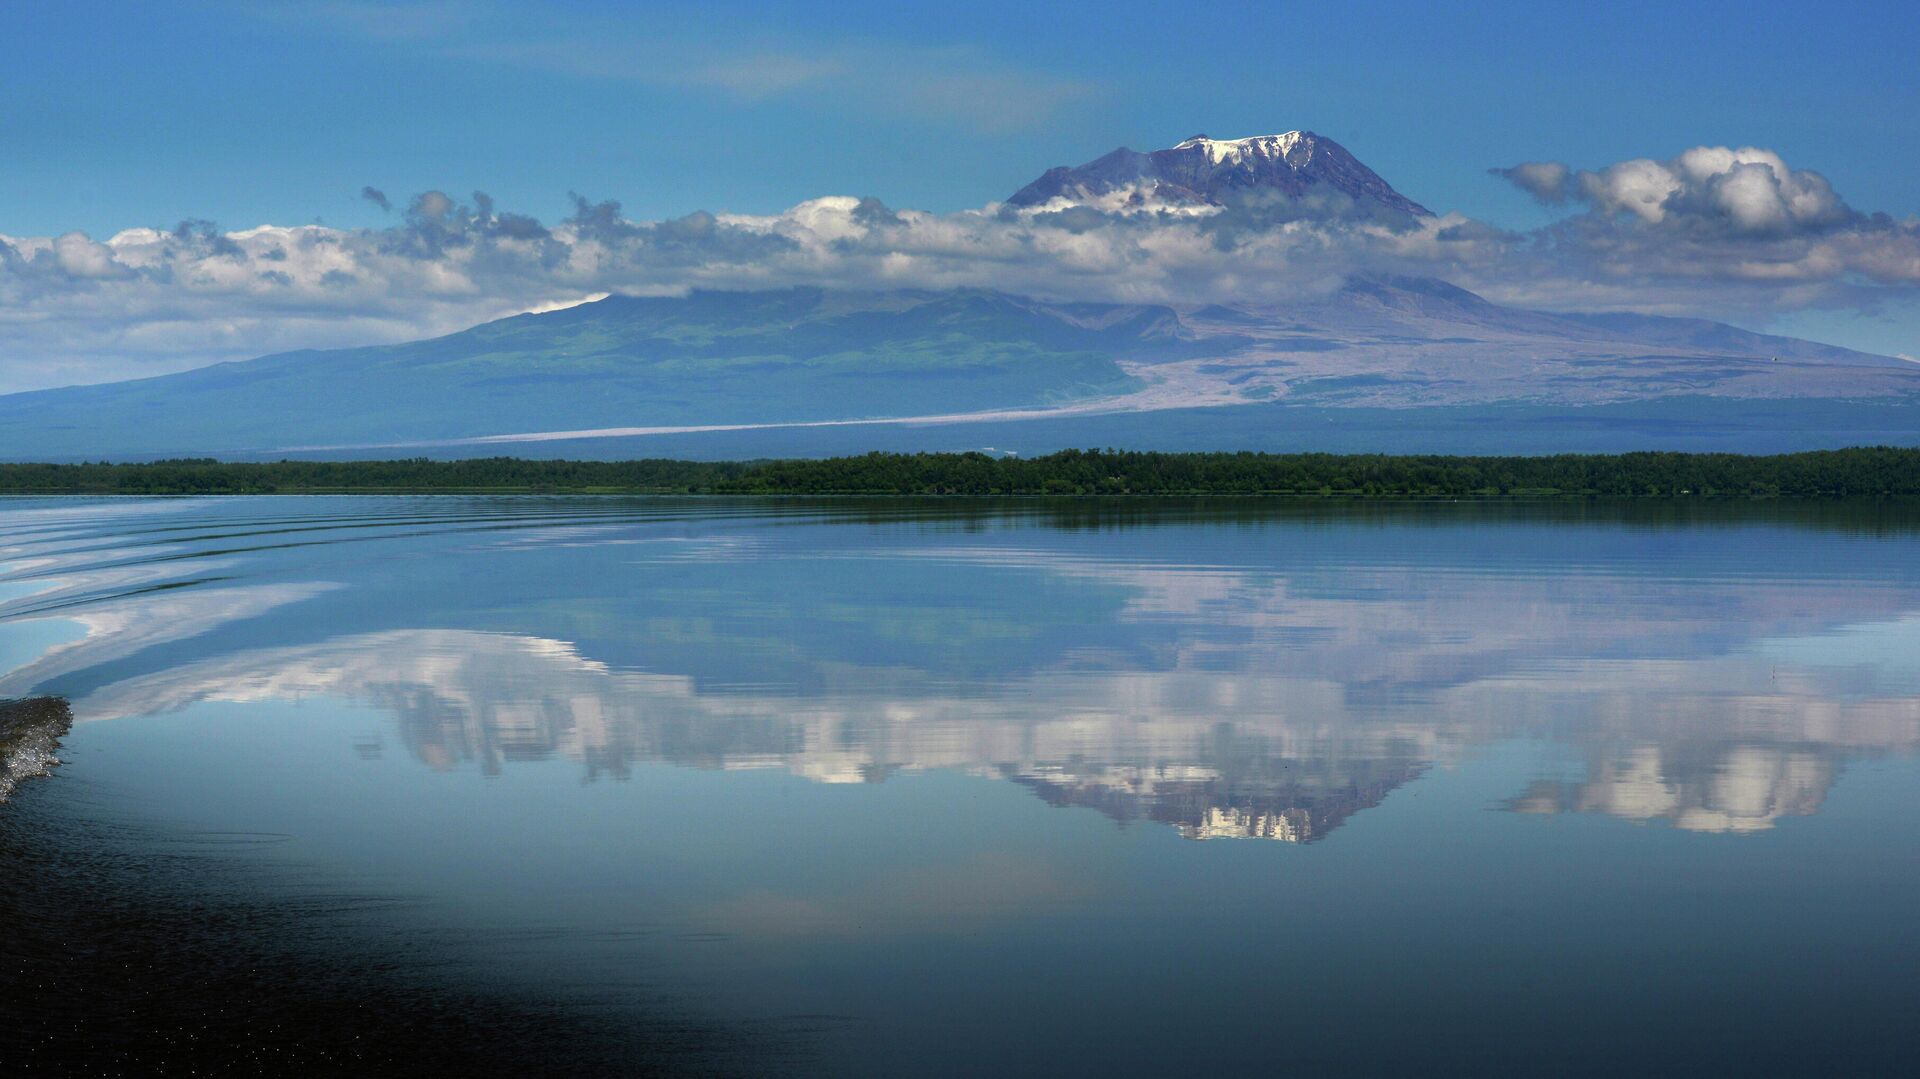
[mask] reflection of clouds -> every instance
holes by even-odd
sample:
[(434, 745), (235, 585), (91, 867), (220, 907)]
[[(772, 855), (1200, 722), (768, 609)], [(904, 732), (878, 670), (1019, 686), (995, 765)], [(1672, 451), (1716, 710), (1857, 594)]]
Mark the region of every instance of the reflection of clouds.
[(1756, 744), (1799, 745), (1852, 754), (1920, 749), (1920, 696), (1902, 695), (1903, 686), (1884, 686), (1849, 669), (1790, 668), (1739, 655), (1692, 660), (1605, 660), (1558, 662), (1449, 689), (1437, 695), (1433, 706), (1443, 715), (1463, 717), (1501, 713), (1514, 718), (1501, 725), (1510, 734), (1584, 739), (1605, 738), (1660, 741), (1718, 738)]
[(0, 676), (0, 696), (19, 695), (55, 677), (134, 654), (154, 645), (193, 637), (228, 623), (255, 617), (275, 608), (312, 597), (339, 586), (317, 583), (258, 585), (155, 593), (123, 599), (110, 607), (79, 608), (62, 618), (81, 627), (84, 636), (50, 648), (34, 661)]
[(1313, 818), (1294, 838), (1313, 837), (1414, 774), (1422, 763), (1453, 755), (1449, 733), (1412, 722), (1349, 722), (1333, 684), (1204, 672), (1052, 672), (1013, 681), (988, 694), (967, 696), (854, 668), (830, 672), (833, 688), (818, 698), (740, 691), (704, 693), (685, 676), (614, 670), (580, 655), (563, 641), (470, 631), (414, 629), (339, 638), (317, 645), (233, 653), (107, 685), (76, 704), (81, 721), (168, 712), (202, 701), (242, 702), (330, 695), (392, 711), (412, 754), (437, 769), (472, 762), (491, 772), (512, 761), (561, 757), (582, 761), (591, 777), (624, 775), (633, 762), (658, 760), (706, 768), (780, 768), (820, 782), (872, 782), (902, 770), (952, 769), (1022, 780), (1052, 803), (1093, 806), (1118, 818), (1160, 819), (1195, 834), (1209, 806), (1226, 806), (1269, 817), (1303, 805)]
[(1343, 728), (1337, 685), (1203, 672), (1052, 672), (1014, 681), (987, 695), (957, 695), (950, 685), (887, 677), (888, 670), (829, 669), (829, 691), (818, 698), (735, 690), (702, 693), (690, 677), (613, 669), (579, 654), (571, 644), (543, 638), (460, 630), (400, 630), (332, 639), (317, 645), (229, 653), (104, 686), (76, 707), (81, 721), (168, 712), (205, 700), (243, 702), (328, 694), (397, 711), (408, 724), (409, 735), (439, 748), (425, 756), (456, 760), (560, 755), (590, 760), (600, 750), (632, 748), (635, 760), (664, 757), (719, 767), (798, 766), (824, 781), (857, 781), (902, 768), (998, 767), (1032, 764), (1036, 754), (1063, 761), (1123, 745), (1134, 755), (1184, 750), (1226, 721), (1265, 729), (1282, 753), (1305, 755), (1352, 735), (1414, 743), (1430, 754), (1439, 750), (1430, 730), (1376, 723), (1362, 732)]
[[(1515, 803), (1530, 809), (1603, 812), (1706, 830), (1743, 830), (1817, 806), (1847, 756), (1920, 747), (1920, 698), (1907, 657), (1920, 595), (1897, 577), (1664, 572), (1636, 545), (1575, 561), (1544, 556), (1509, 572), (1486, 570), (1486, 554), (1393, 557), (1317, 544), (1298, 558), (1255, 567), (1090, 557), (993, 535), (926, 548), (927, 533), (836, 547), (780, 530), (652, 535), (522, 502), (498, 511), (450, 501), (425, 510), (398, 503), (385, 521), (513, 520), (516, 530), (456, 542), (496, 560), (568, 544), (622, 545), (623, 564), (689, 563), (623, 631), (657, 646), (657, 656), (752, 675), (755, 655), (778, 655), (772, 674), (806, 685), (722, 683), (606, 665), (551, 637), (448, 629), (373, 631), (291, 646), (227, 651), (100, 685), (74, 707), (80, 721), (165, 712), (200, 702), (336, 697), (393, 713), (407, 752), (434, 767), (498, 770), (517, 760), (572, 759), (591, 777), (624, 775), (643, 760), (719, 769), (778, 768), (821, 782), (876, 782), (897, 771), (956, 769), (1019, 783), (1050, 803), (1173, 826), (1186, 836), (1316, 840), (1428, 769), (1497, 738), (1544, 738), (1581, 745), (1597, 762), (1583, 785), (1534, 789)], [(91, 540), (78, 549), (41, 548), (38, 557), (71, 557), (54, 579), (84, 602), (63, 608), (86, 633), (0, 680), (0, 695), (274, 610), (338, 585), (205, 583), (147, 592), (227, 558), (241, 577), (258, 565), (247, 551), (139, 564), (89, 564)], [(784, 573), (736, 573), (729, 562), (863, 558), (859, 587), (795, 587)], [(555, 585), (554, 608), (613, 601), (599, 581)], [(656, 503), (648, 520), (705, 519), (706, 510)], [(300, 639), (290, 611), (271, 619), (278, 639)], [(945, 575), (931, 596), (899, 585), (932, 576)], [(280, 530), (286, 521), (248, 518), (243, 529)]]
[(1896, 695), (1901, 687), (1881, 685), (1851, 669), (1781, 667), (1746, 654), (1694, 660), (1592, 661), (1554, 664), (1527, 675), (1503, 676), (1446, 691), (1438, 704), (1445, 715), (1474, 715), (1504, 708), (1527, 719), (1510, 733), (1582, 742), (1594, 756), (1584, 783), (1541, 781), (1508, 805), (1524, 812), (1596, 812), (1636, 821), (1665, 820), (1690, 831), (1745, 832), (1767, 829), (1777, 817), (1815, 812), (1848, 756), (1920, 749), (1920, 697)]
[(1528, 676), (1506, 676), (1448, 690), (1440, 705), (1447, 714), (1468, 715), (1508, 706), (1533, 720), (1512, 732), (1585, 742), (1593, 756), (1583, 783), (1541, 781), (1508, 805), (1532, 813), (1597, 812), (1635, 821), (1666, 820), (1683, 829), (1706, 832), (1748, 832), (1768, 829), (1779, 816), (1811, 814), (1820, 806), (1847, 756), (1920, 749), (1920, 697), (1898, 695), (1910, 689), (1898, 670), (1885, 680), (1872, 669), (1782, 666), (1764, 659), (1765, 647), (1750, 653), (1696, 660), (1594, 661), (1556, 664)]
[(1855, 578), (1765, 579), (1733, 574), (1677, 581), (1659, 574), (1612, 573), (1555, 564), (1512, 575), (1420, 563), (1388, 565), (1320, 561), (1290, 572), (1093, 559), (1034, 548), (998, 547), (900, 551), (901, 556), (988, 566), (1045, 570), (1049, 576), (1113, 587), (1125, 596), (1119, 620), (1136, 625), (1163, 625), (1180, 630), (1174, 665), (1251, 668), (1337, 682), (1352, 693), (1383, 686), (1417, 690), (1471, 684), (1560, 658), (1583, 661), (1592, 657), (1689, 655), (1764, 639), (1828, 635), (1837, 626), (1878, 618), (1894, 620), (1920, 604), (1920, 593), (1910, 587)]
[(1829, 633), (1810, 636), (1776, 638), (1765, 641), (1755, 650), (1757, 654), (1783, 663), (1825, 667), (1844, 667), (1875, 675), (1897, 677), (1907, 684), (1920, 688), (1920, 615), (1848, 626)]
[(238, 560), (223, 553), (203, 553), (185, 533), (206, 522), (182, 513), (206, 506), (198, 499), (117, 499), (102, 502), (62, 499), (50, 505), (5, 506), (5, 536), (0, 538), (0, 617), (27, 617), (84, 603), (118, 602), (150, 589), (180, 586), (189, 575), (203, 577), (234, 568)]
[(0, 544), (0, 558), (25, 548), (29, 542), (51, 536), (68, 535), (101, 528), (124, 529), (128, 522), (180, 513), (197, 505), (196, 500), (177, 498), (156, 498), (144, 499), (115, 496), (90, 500), (84, 497), (52, 496), (44, 499), (9, 497), (2, 500), (9, 525), (7, 537)]
[(707, 691), (687, 676), (613, 669), (551, 639), (460, 630), (401, 630), (338, 638), (316, 645), (235, 652), (105, 686), (75, 705), (81, 721), (164, 712), (209, 700), (242, 702), (329, 695), (392, 711), (411, 754), (437, 769), (472, 763), (493, 772), (516, 760), (572, 758), (594, 776), (622, 776), (639, 760), (713, 768), (780, 768), (820, 782), (872, 782), (900, 770), (956, 769), (1018, 781), (1052, 804), (1091, 807), (1116, 819), (1160, 820), (1192, 838), (1239, 836), (1315, 840), (1437, 762), (1455, 759), (1469, 746), (1507, 737), (1547, 737), (1587, 744), (1598, 754), (1622, 743), (1636, 748), (1599, 766), (1583, 786), (1538, 785), (1513, 803), (1525, 810), (1602, 812), (1705, 831), (1753, 831), (1782, 814), (1813, 812), (1846, 755), (1920, 747), (1920, 698), (1858, 693), (1857, 671), (1772, 666), (1746, 654), (1687, 660), (1553, 661), (1418, 693), (1372, 698), (1337, 680), (1247, 669), (1283, 665), (1259, 645), (1230, 670), (1043, 670), (970, 696), (898, 669), (823, 667), (826, 689), (811, 697), (752, 687)]
[[(84, 601), (114, 600), (157, 586), (174, 584), (181, 579), (182, 564), (158, 559), (179, 549), (159, 548), (148, 551), (148, 561), (121, 565), (66, 567), (86, 562), (91, 552), (37, 559), (32, 567), (35, 577), (10, 583), (22, 586), (18, 594), (0, 593), (0, 617), (10, 613), (30, 614)], [(193, 573), (204, 575), (233, 565), (230, 559), (198, 558), (191, 563)]]
[(1639, 822), (1664, 819), (1685, 830), (1705, 832), (1750, 832), (1768, 829), (1779, 816), (1813, 814), (1822, 803), (1838, 769), (1833, 759), (1813, 752), (1741, 744), (1688, 754), (1689, 747), (1638, 745), (1613, 760), (1595, 763), (1586, 782), (1570, 784), (1548, 780), (1539, 782), (1509, 804), (1515, 810), (1532, 813), (1597, 812)]
[(187, 499), (124, 499), (90, 501), (65, 498), (39, 503), (18, 504), (0, 497), (0, 507), (5, 511), (6, 531), (0, 538), (0, 561), (6, 562), (5, 573), (34, 572), (87, 559), (125, 546), (129, 535), (147, 531), (139, 526), (154, 517), (162, 525), (197, 503)]

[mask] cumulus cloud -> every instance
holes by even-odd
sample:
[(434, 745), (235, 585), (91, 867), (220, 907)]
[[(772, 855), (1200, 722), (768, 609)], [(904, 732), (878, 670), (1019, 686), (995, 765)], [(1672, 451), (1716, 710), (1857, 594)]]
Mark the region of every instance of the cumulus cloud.
[(6, 390), (155, 372), (286, 349), (402, 340), (451, 331), (485, 320), (599, 293), (667, 294), (699, 287), (749, 289), (807, 284), (862, 289), (980, 286), (1064, 299), (1255, 303), (1330, 288), (1348, 271), (1377, 265), (1448, 272), (1481, 260), (1508, 241), (1457, 216), (1415, 222), (1313, 217), (1261, 206), (1213, 217), (1017, 211), (998, 204), (948, 215), (897, 209), (870, 198), (820, 197), (771, 215), (697, 213), (658, 221), (633, 221), (615, 201), (574, 196), (574, 213), (553, 225), (499, 209), (483, 192), (463, 201), (439, 190), (414, 195), (394, 226), (368, 229), (266, 226), (224, 233), (205, 222), (186, 222), (173, 229), (129, 229), (100, 242), (77, 232), (54, 238), (0, 237), (0, 379)]
[(69, 232), (51, 240), (46, 249), (52, 256), (52, 262), (63, 273), (77, 280), (119, 277), (127, 274), (127, 268), (117, 262), (111, 247), (96, 242), (82, 232)]
[(1688, 150), (1671, 160), (1631, 159), (1596, 170), (1575, 170), (1561, 162), (1531, 162), (1492, 171), (1547, 205), (1581, 201), (1601, 216), (1630, 217), (1644, 224), (1758, 236), (1826, 230), (1857, 223), (1859, 216), (1842, 201), (1824, 176), (1810, 170), (1790, 168), (1779, 154), (1766, 149), (1699, 146)]
[(1585, 211), (1542, 231), (1536, 238), (1539, 249), (1553, 254), (1556, 272), (1596, 282), (1636, 281), (1657, 287), (1674, 280), (1698, 289), (1702, 282), (1742, 282), (1754, 287), (1749, 298), (1801, 306), (1811, 297), (1866, 296), (1878, 289), (1920, 286), (1920, 223), (1863, 213), (1849, 206), (1820, 172), (1792, 167), (1777, 153), (1763, 148), (1699, 146), (1668, 160), (1634, 159), (1587, 171), (1556, 162), (1533, 162), (1493, 171), (1546, 205), (1576, 204)]
[(1489, 173), (1507, 179), (1542, 203), (1550, 205), (1558, 205), (1566, 202), (1569, 196), (1569, 180), (1573, 172), (1566, 164), (1558, 162), (1527, 162), (1512, 167), (1490, 169)]
[(194, 219), (168, 229), (132, 228), (100, 241), (78, 232), (52, 237), (0, 237), (0, 389), (10, 390), (153, 373), (277, 351), (415, 339), (603, 293), (672, 294), (695, 288), (756, 289), (802, 284), (856, 289), (986, 287), (1056, 299), (1263, 306), (1311, 299), (1359, 270), (1435, 276), (1506, 302), (1558, 309), (1622, 309), (1719, 316), (1819, 307), (1867, 307), (1920, 286), (1920, 224), (1856, 212), (1817, 173), (1793, 169), (1770, 151), (1702, 148), (1665, 162), (1638, 160), (1589, 171), (1539, 161), (1499, 172), (1538, 198), (1578, 210), (1544, 229), (1518, 234), (1455, 213), (1426, 218), (1363, 212), (1341, 199), (1247, 200), (1203, 213), (1073, 206), (1020, 209), (999, 204), (941, 214), (894, 208), (872, 198), (826, 197), (766, 215), (701, 212), (653, 222), (628, 218), (618, 202), (574, 195), (572, 214), (551, 224), (501, 209), (482, 191), (463, 199), (438, 190), (415, 194), (392, 226), (364, 229), (270, 226), (231, 231)]
[(1851, 224), (1858, 218), (1820, 173), (1789, 167), (1779, 154), (1763, 149), (1698, 146), (1667, 162), (1635, 158), (1594, 171), (1575, 171), (1558, 162), (1530, 163), (1496, 171), (1544, 202), (1582, 201), (1604, 216), (1630, 216), (1645, 224), (1756, 236), (1767, 236), (1826, 230)]

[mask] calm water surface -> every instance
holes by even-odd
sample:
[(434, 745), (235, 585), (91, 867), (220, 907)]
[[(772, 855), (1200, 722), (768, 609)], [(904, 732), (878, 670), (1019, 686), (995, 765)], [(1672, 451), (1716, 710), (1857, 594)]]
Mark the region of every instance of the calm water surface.
[[(1706, 1066), (1824, 1074), (1905, 1070), (1920, 976), (1920, 513), (1875, 508), (1335, 507), (844, 504), (699, 499), (332, 498), (0, 501), (0, 698), (61, 697), (74, 718), (52, 777), (25, 781), (0, 809), (0, 834), (29, 890), (4, 917), (41, 935), (11, 960), (8, 1008), (37, 1015), (38, 1046), (0, 1043), (16, 1062), (80, 1060), (69, 1031), (96, 1013), (202, 1016), (205, 1038), (169, 1044), (170, 1059), (311, 1035), (265, 1014), (285, 983), (296, 1013), (327, 994), (355, 996), (328, 1036), (391, 1039), (394, 1014), (432, 1016), (434, 1031), (509, 1031), (518, 1044), (683, 1070), (852, 1074), (1694, 1071)], [(140, 956), (201, 943), (110, 991), (51, 938), (118, 934)], [(199, 971), (209, 955), (250, 955), (224, 982)]]

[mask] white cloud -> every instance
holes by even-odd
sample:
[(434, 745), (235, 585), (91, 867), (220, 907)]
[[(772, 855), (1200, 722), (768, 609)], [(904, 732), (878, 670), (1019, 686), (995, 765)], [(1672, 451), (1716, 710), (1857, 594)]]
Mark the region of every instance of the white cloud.
[(606, 299), (612, 294), (607, 292), (596, 292), (572, 299), (547, 302), (535, 305), (519, 313), (526, 314), (542, 314), (565, 310)]
[(108, 278), (122, 275), (127, 271), (115, 261), (114, 253), (108, 246), (97, 243), (81, 232), (69, 232), (51, 240), (45, 249), (51, 253), (56, 263), (62, 271), (76, 278)]
[(1534, 247), (1551, 265), (1551, 275), (1652, 295), (1669, 288), (1697, 303), (1702, 292), (1718, 292), (1721, 304), (1751, 309), (1846, 304), (1869, 307), (1889, 290), (1907, 292), (1920, 285), (1920, 222), (1862, 213), (1848, 206), (1822, 174), (1790, 166), (1778, 153), (1766, 149), (1700, 146), (1665, 161), (1642, 158), (1578, 172), (1558, 162), (1535, 162), (1495, 171), (1545, 204), (1579, 203), (1587, 210), (1538, 233)]
[(854, 288), (983, 286), (1066, 299), (1253, 302), (1330, 286), (1347, 270), (1378, 262), (1417, 265), (1471, 261), (1482, 244), (1447, 242), (1439, 233), (1465, 219), (1444, 217), (1404, 232), (1376, 224), (1295, 220), (1264, 226), (1259, 221), (1013, 212), (996, 205), (948, 215), (890, 209), (874, 201), (839, 196), (809, 200), (775, 215), (701, 214), (652, 223), (627, 220), (614, 204), (581, 202), (575, 216), (550, 228), (530, 219), (456, 203), (441, 192), (415, 197), (403, 223), (384, 229), (264, 226), (227, 233), (200, 227), (129, 229), (100, 242), (76, 233), (57, 238), (0, 238), (0, 387), (14, 389), (146, 374), (282, 350), (403, 340), (452, 331), (485, 319), (572, 303), (604, 292), (669, 293), (697, 287), (763, 288), (805, 284)]
[(1543, 203), (1562, 204), (1569, 198), (1568, 182), (1572, 171), (1566, 164), (1558, 162), (1529, 162), (1507, 168), (1497, 168), (1489, 171), (1507, 179)]
[(1699, 147), (1689, 149), (1669, 163), (1638, 159), (1575, 175), (1579, 197), (1605, 213), (1629, 212), (1647, 223), (1661, 224), (1671, 220), (1720, 226), (1739, 234), (1762, 235), (1824, 229), (1846, 224), (1855, 216), (1836, 195), (1828, 181), (1818, 173), (1790, 168), (1778, 154), (1760, 148)]
[(997, 204), (946, 215), (890, 208), (868, 198), (820, 197), (770, 215), (699, 213), (664, 221), (630, 221), (615, 204), (578, 199), (575, 215), (552, 226), (502, 210), (480, 193), (465, 204), (439, 191), (413, 197), (399, 224), (378, 230), (268, 225), (226, 233), (204, 222), (125, 230), (101, 242), (78, 232), (52, 237), (0, 237), (0, 391), (129, 377), (286, 350), (410, 340), (609, 292), (664, 294), (700, 287), (746, 289), (809, 285), (851, 288), (982, 286), (1058, 299), (1264, 305), (1325, 292), (1358, 269), (1441, 277), (1500, 301), (1546, 308), (1645, 311), (1726, 317), (1820, 308), (1867, 309), (1890, 298), (1911, 299), (1920, 283), (1920, 224), (1853, 212), (1818, 174), (1792, 169), (1770, 151), (1701, 148), (1664, 163), (1642, 159), (1586, 173), (1538, 162), (1502, 173), (1543, 198), (1577, 201), (1587, 209), (1533, 234), (1515, 234), (1457, 215), (1375, 221), (1327, 201), (1251, 203), (1207, 215), (1067, 209), (1017, 210)]
[(1630, 212), (1645, 221), (1658, 222), (1665, 218), (1667, 201), (1684, 190), (1685, 184), (1667, 167), (1648, 159), (1637, 159), (1616, 164), (1598, 172), (1582, 172), (1577, 175), (1577, 189), (1582, 196), (1602, 210), (1609, 212)]

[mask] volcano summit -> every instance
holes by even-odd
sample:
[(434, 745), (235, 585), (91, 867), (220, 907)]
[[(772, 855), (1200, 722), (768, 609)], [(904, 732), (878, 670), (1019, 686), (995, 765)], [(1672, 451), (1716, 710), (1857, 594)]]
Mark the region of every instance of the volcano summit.
[(1198, 134), (1170, 148), (1143, 153), (1123, 147), (1079, 167), (1055, 167), (1008, 198), (1007, 203), (1020, 207), (1090, 205), (1109, 210), (1222, 206), (1264, 196), (1282, 196), (1293, 199), (1343, 197), (1360, 207), (1385, 209), (1417, 217), (1432, 216), (1431, 211), (1404, 196), (1335, 141), (1312, 132), (1296, 131), (1224, 141)]

